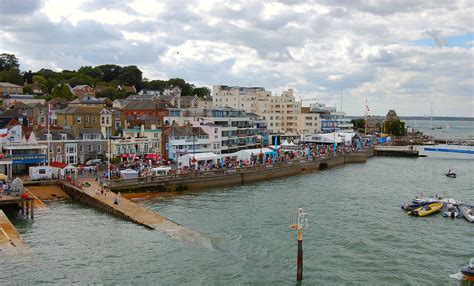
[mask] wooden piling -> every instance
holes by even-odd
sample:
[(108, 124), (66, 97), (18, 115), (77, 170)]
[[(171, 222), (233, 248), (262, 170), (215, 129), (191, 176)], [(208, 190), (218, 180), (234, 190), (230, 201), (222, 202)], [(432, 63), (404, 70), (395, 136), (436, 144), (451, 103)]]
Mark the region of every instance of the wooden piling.
[(297, 281), (301, 281), (303, 278), (303, 233), (300, 231), (299, 230), (297, 241), (298, 241), (297, 260)]

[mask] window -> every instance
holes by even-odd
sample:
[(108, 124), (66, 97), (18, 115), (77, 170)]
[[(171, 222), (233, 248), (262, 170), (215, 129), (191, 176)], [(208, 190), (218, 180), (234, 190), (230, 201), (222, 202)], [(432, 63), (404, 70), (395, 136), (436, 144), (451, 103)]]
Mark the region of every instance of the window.
[(121, 125), (120, 121), (115, 121), (115, 128), (119, 128)]
[(62, 162), (62, 155), (58, 154), (56, 157), (56, 161), (58, 162)]
[(57, 153), (61, 153), (62, 150), (61, 146), (57, 146), (57, 150), (56, 151)]
[(44, 110), (42, 109), (39, 110), (39, 115), (44, 115)]
[(74, 156), (68, 156), (68, 163), (72, 164), (76, 164), (76, 157)]
[(105, 124), (105, 117), (103, 116), (101, 116), (101, 124)]
[(107, 115), (106, 119), (106, 123), (107, 125), (110, 124), (110, 119)]
[(82, 117), (81, 116), (77, 116), (77, 120), (76, 118), (77, 124), (81, 124), (82, 122)]
[(91, 152), (93, 151), (93, 145), (88, 145), (88, 149), (90, 153)]
[(97, 152), (100, 153), (101, 153), (101, 147), (102, 147), (99, 143), (97, 146)]
[(89, 116), (85, 116), (85, 123), (88, 124), (90, 123), (90, 120)]
[(61, 138), (61, 140), (67, 140), (67, 134), (60, 134)]
[(93, 123), (97, 123), (97, 117), (95, 116), (93, 116)]
[(45, 174), (46, 173), (46, 169), (39, 169), (39, 172), (37, 173), (41, 174)]

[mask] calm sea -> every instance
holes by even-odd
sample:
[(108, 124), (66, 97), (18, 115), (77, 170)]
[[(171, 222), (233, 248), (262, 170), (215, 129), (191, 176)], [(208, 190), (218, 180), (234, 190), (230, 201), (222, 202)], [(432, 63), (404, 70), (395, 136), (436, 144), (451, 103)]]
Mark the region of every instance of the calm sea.
[[(156, 231), (152, 231), (73, 202), (50, 203), (50, 211), (37, 213), (35, 220), (14, 220), (15, 225), (31, 247), (27, 254), (14, 256), (0, 250), (0, 283), (16, 284), (51, 283), (59, 284), (80, 283), (178, 285), (290, 285), (295, 283), (296, 271), (296, 234), (289, 229), (290, 218), (302, 206), (310, 217), (310, 229), (304, 233), (304, 285), (459, 285), (449, 275), (455, 273), (474, 256), (474, 225), (463, 219), (447, 219), (439, 215), (423, 218), (410, 217), (400, 209), (400, 204), (421, 192), (452, 197), (474, 205), (474, 155), (438, 154), (418, 159), (376, 157), (363, 164), (347, 165), (324, 171), (254, 184), (183, 193), (176, 196), (161, 196), (142, 203), (146, 207), (159, 211), (170, 218), (207, 236), (212, 243), (208, 247), (176, 240)], [(448, 178), (443, 174), (449, 168), (454, 169), (459, 176), (455, 179)]]

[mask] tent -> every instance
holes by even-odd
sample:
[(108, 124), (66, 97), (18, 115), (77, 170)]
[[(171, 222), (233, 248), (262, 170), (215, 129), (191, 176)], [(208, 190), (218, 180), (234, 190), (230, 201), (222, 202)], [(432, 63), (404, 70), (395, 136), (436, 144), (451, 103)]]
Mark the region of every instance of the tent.
[(355, 133), (351, 132), (334, 132), (330, 133), (326, 133), (316, 134), (306, 136), (304, 141), (307, 142), (311, 143), (330, 144), (351, 144), (352, 140), (353, 136), (354, 138)]
[(195, 160), (198, 162), (201, 161), (206, 161), (204, 162), (211, 161), (216, 161), (221, 158), (219, 157), (221, 156), (214, 154), (216, 153), (209, 152), (205, 153), (187, 154), (178, 157), (178, 163), (182, 166), (189, 167), (189, 163)]
[(132, 169), (127, 169), (120, 171), (121, 177), (124, 179), (131, 179), (138, 178), (138, 172)]
[(152, 168), (150, 171), (152, 175), (160, 176), (163, 175), (167, 175), (172, 169), (171, 167), (167, 166), (159, 166), (161, 167)]
[(257, 156), (261, 153), (262, 153), (267, 156), (271, 156), (274, 157), (276, 153), (275, 152), (274, 150), (267, 148), (259, 148), (255, 149), (247, 149), (241, 150), (232, 154), (234, 156), (232, 157), (237, 157), (237, 159), (242, 160), (250, 160), (250, 159), (252, 155)]

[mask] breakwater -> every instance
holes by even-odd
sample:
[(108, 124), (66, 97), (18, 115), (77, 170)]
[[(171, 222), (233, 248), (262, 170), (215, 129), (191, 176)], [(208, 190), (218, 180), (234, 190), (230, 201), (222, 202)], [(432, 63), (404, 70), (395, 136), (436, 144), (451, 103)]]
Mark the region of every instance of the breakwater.
[(322, 170), (349, 163), (364, 163), (369, 158), (373, 156), (373, 149), (361, 152), (355, 152), (344, 154), (339, 154), (330, 158), (301, 159), (274, 163), (269, 165), (260, 165), (241, 168), (218, 170), (195, 174), (185, 174), (150, 177), (142, 177), (134, 179), (125, 179), (106, 181), (112, 191), (131, 192), (141, 192), (150, 190), (157, 191), (180, 191), (202, 189), (219, 186), (225, 186), (249, 183), (262, 181)]

